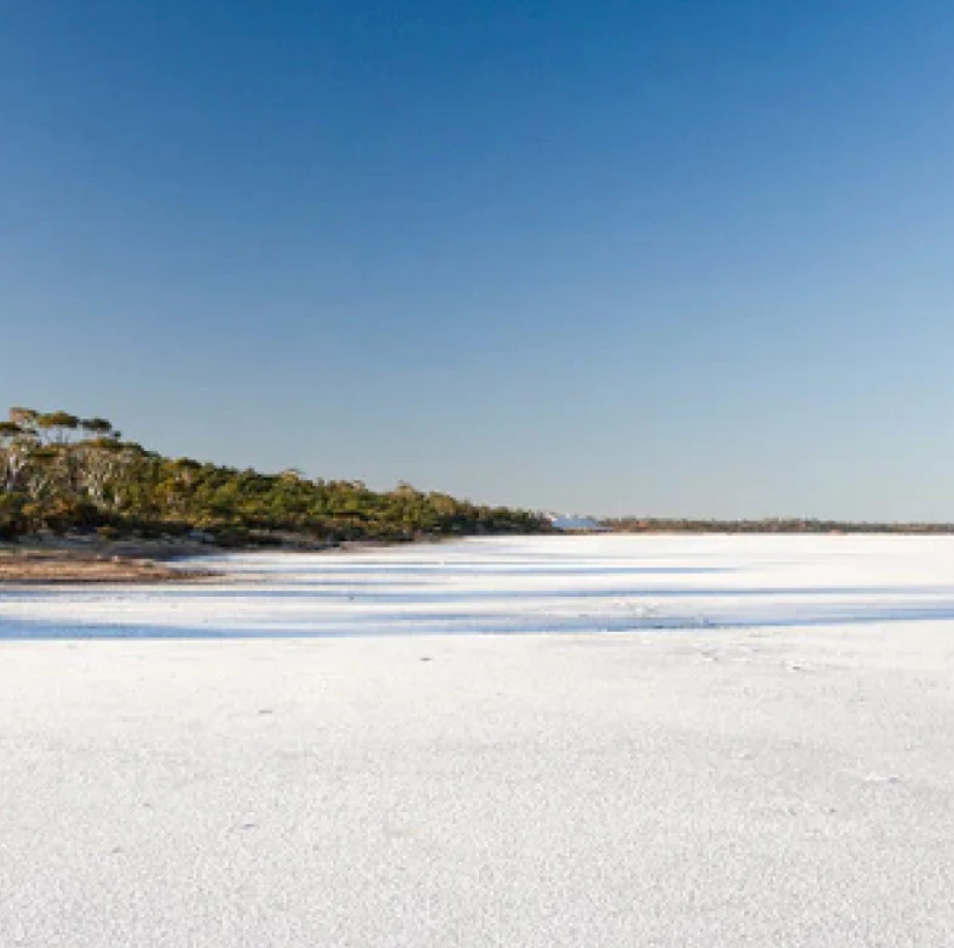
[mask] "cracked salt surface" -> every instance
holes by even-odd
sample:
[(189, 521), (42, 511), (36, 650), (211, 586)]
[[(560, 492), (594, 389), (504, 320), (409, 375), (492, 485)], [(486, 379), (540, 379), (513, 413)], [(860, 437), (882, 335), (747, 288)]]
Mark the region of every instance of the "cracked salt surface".
[(489, 946), (926, 946), (954, 945), (954, 755), (954, 541), (930, 538), (602, 537), (491, 540), (348, 555), (228, 557), (221, 568), (247, 576), (237, 582), (156, 590), (3, 592), (0, 598), (0, 946), (103, 946)]

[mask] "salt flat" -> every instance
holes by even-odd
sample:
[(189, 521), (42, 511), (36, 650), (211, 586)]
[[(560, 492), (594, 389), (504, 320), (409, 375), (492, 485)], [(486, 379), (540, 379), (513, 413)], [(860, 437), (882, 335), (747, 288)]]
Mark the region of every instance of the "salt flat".
[(238, 578), (207, 586), (0, 592), (0, 945), (59, 946), (521, 946), (947, 946), (954, 940), (954, 539), (831, 537), (680, 537), (493, 539), (342, 555), (229, 557), (218, 565)]

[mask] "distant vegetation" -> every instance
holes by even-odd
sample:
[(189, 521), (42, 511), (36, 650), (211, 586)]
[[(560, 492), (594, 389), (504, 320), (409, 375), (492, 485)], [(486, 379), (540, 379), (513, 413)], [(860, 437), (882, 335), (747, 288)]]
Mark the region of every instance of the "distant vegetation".
[(28, 408), (13, 408), (0, 426), (0, 538), (12, 539), (42, 530), (96, 532), (105, 537), (178, 535), (199, 530), (224, 543), (267, 542), (289, 533), (310, 539), (334, 541), (369, 538), (398, 540), (426, 536), (545, 532), (550, 526), (544, 518), (526, 511), (477, 505), (437, 492), (423, 493), (404, 483), (389, 492), (374, 492), (360, 482), (312, 480), (293, 470), (275, 474), (233, 469), (186, 458), (169, 459), (126, 439), (104, 418), (85, 419), (61, 410), (44, 414)]
[(855, 533), (928, 534), (954, 534), (954, 524), (914, 523), (874, 523), (795, 518), (780, 518), (749, 520), (718, 520), (647, 518), (628, 517), (601, 521), (602, 526), (612, 532), (623, 533), (707, 533), (800, 534)]

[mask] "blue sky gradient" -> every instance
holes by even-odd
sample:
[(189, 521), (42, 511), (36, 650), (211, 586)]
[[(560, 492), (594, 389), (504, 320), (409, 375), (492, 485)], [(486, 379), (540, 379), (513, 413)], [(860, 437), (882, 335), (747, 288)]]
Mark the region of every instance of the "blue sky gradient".
[(954, 519), (954, 91), (954, 7), (949, 2), (704, 0), (588, 3), (551, 0), (336, 2), (240, 0), (7, 0), (0, 16), (0, 401), (107, 415), (135, 439), (170, 454), (391, 485), (401, 479), (487, 501), (596, 512), (717, 516), (810, 515), (865, 519)]

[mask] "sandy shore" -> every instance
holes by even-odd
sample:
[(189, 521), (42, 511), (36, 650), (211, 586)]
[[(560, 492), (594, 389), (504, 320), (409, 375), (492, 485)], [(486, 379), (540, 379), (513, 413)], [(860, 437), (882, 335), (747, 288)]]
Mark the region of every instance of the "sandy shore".
[[(106, 541), (88, 537), (81, 540), (58, 537), (25, 540), (18, 543), (0, 542), (0, 585), (42, 585), (125, 584), (136, 585), (203, 580), (213, 576), (224, 579), (222, 570), (212, 573), (198, 565), (203, 558), (226, 557), (231, 552), (207, 543), (185, 540), (164, 541), (142, 540), (126, 540)], [(363, 553), (408, 545), (391, 541), (363, 540), (337, 543), (305, 542), (289, 542), (285, 552), (336, 554)], [(189, 568), (166, 565), (172, 560), (190, 559), (192, 563)], [(412, 542), (434, 544), (442, 541), (434, 538)], [(250, 546), (244, 552), (254, 552), (263, 548)]]
[[(116, 593), (0, 595), (0, 656), (0, 945), (165, 948), (172, 945), (391, 948), (554, 948), (656, 946), (664, 948), (934, 948), (954, 944), (954, 621), (944, 615), (954, 597), (949, 541), (643, 541), (494, 543), (293, 561), (258, 557), (268, 588), (189, 587)], [(476, 621), (491, 629), (530, 629), (548, 621), (563, 634), (408, 634), (409, 628), (465, 628)], [(28, 626), (78, 621), (94, 638), (27, 637)], [(208, 641), (203, 631), (237, 623), (257, 636), (272, 634), (283, 621), (280, 637)], [(670, 620), (668, 628), (632, 627), (638, 605), (647, 621)], [(333, 637), (300, 638), (306, 620)], [(165, 638), (109, 638), (148, 629)], [(625, 613), (627, 631), (601, 631)]]
[(66, 549), (19, 548), (8, 546), (0, 549), (0, 588), (5, 585), (114, 584), (150, 584), (188, 581), (208, 577), (208, 573), (196, 568), (186, 570), (170, 567), (153, 559), (139, 555), (143, 551), (97, 552)]
[(149, 584), (187, 581), (208, 577), (203, 571), (173, 569), (150, 560), (117, 558), (89, 558), (60, 554), (39, 555), (33, 554), (21, 554), (10, 556), (0, 553), (0, 584), (34, 585), (85, 584)]

